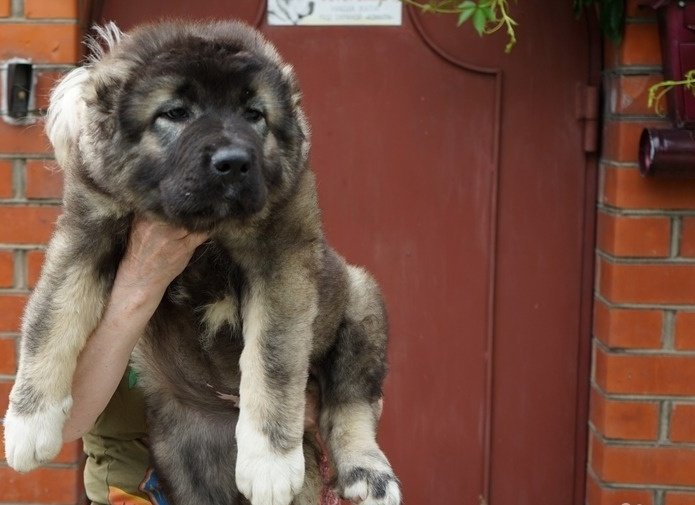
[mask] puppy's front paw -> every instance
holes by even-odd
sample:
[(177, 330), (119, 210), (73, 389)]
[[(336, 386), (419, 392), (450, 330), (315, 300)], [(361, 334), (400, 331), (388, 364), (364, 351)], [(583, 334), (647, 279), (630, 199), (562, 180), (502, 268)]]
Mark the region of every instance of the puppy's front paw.
[(27, 472), (54, 458), (60, 450), (62, 445), (62, 429), (72, 404), (72, 400), (69, 396), (61, 401), (27, 415), (16, 412), (15, 408), (11, 404), (4, 418), (4, 432), (5, 456), (8, 463), (15, 470), (21, 472)]
[(295, 448), (286, 453), (281, 454), (273, 450), (267, 437), (258, 431), (249, 421), (243, 420), (241, 415), (236, 429), (238, 451), (236, 465), (236, 481), (238, 490), (248, 498), (253, 505), (289, 505), (293, 498), (301, 489), (304, 479), (304, 457), (301, 443)]
[(383, 455), (379, 454), (372, 457), (359, 458), (350, 465), (341, 467), (338, 472), (337, 484), (339, 493), (343, 498), (362, 505), (401, 505), (401, 489), (398, 481)]

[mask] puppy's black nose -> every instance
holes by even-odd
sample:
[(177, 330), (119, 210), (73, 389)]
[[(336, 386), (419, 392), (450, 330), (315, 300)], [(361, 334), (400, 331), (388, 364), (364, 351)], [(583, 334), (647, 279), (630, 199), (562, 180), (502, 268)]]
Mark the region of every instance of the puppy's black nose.
[(226, 176), (232, 179), (242, 178), (250, 171), (252, 161), (250, 153), (246, 150), (239, 148), (221, 148), (214, 153), (211, 158), (211, 165), (214, 172), (220, 175)]

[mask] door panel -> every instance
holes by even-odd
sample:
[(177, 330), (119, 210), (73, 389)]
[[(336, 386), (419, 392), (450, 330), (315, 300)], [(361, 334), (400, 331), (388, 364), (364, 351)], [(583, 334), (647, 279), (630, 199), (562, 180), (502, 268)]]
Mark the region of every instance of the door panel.
[(582, 317), (582, 301), (590, 298), (590, 289), (583, 289), (585, 232), (591, 217), (583, 205), (595, 193), (582, 148), (582, 125), (575, 117), (575, 86), (590, 79), (589, 33), (585, 23), (573, 19), (571, 6), (564, 2), (521, 2), (512, 6), (518, 22), (519, 42), (510, 55), (504, 54), (504, 35), (480, 38), (468, 27), (456, 29), (454, 17), (422, 15), (406, 9), (401, 27), (266, 27), (260, 2), (199, 1), (194, 14), (187, 0), (103, 1), (102, 19), (115, 19), (122, 27), (163, 16), (240, 17), (258, 25), (296, 70), (304, 92), (304, 103), (313, 130), (311, 163), (317, 174), (326, 233), (333, 246), (351, 262), (366, 266), (382, 284), (391, 324), (390, 368), (379, 438), (403, 483), (406, 504), (450, 503), (478, 504), (480, 495), (493, 505), (574, 503), (573, 485), (582, 470), (583, 445), (576, 442), (586, 423), (584, 378), (589, 363), (581, 339), (588, 339)]
[[(386, 390), (386, 407), (381, 427), (382, 441), (404, 485), (406, 499), (415, 503), (447, 503), (456, 498), (475, 503), (481, 485), (484, 456), (485, 346), (489, 258), (489, 202), (492, 177), (494, 90), (489, 77), (459, 70), (432, 54), (414, 34), (364, 28), (356, 40), (351, 29), (331, 30), (331, 52), (324, 51), (325, 32), (307, 33), (298, 45), (292, 28), (267, 30), (290, 61), (294, 61), (305, 90), (307, 111), (314, 129), (312, 164), (318, 175), (320, 195), (329, 240), (350, 261), (367, 266), (381, 283), (389, 310), (391, 325), (390, 373)], [(393, 55), (410, 54), (407, 60)], [(468, 93), (451, 93), (462, 88)]]

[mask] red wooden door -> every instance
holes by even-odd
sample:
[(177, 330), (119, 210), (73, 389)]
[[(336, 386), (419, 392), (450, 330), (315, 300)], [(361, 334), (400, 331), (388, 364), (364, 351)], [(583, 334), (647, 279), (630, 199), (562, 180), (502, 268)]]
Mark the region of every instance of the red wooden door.
[(240, 17), (257, 24), (296, 68), (313, 132), (312, 165), (318, 176), (321, 205), (329, 241), (351, 262), (365, 265), (375, 274), (385, 293), (391, 320), (390, 367), (380, 439), (403, 484), (406, 504), (525, 505), (582, 503), (589, 331), (585, 306), (590, 300), (591, 235), (594, 165), (583, 152), (583, 124), (576, 116), (577, 85), (589, 83), (592, 66), (588, 25), (573, 18), (570, 2), (520, 2), (512, 7), (519, 24), (519, 42), (510, 55), (504, 54), (504, 35), (480, 39), (467, 28), (456, 29), (454, 19), (404, 11), (402, 27), (268, 27), (259, 2), (198, 1), (194, 12), (185, 0), (105, 1), (102, 18), (116, 20), (124, 28), (162, 15)]

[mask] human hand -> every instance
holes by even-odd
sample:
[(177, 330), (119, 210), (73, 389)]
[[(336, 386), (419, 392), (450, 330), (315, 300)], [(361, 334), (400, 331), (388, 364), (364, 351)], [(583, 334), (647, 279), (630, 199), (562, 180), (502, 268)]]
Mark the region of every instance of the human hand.
[(182, 272), (190, 260), (195, 249), (207, 239), (209, 235), (202, 233), (193, 233), (181, 228), (170, 225), (163, 222), (144, 218), (136, 217), (132, 225), (127, 249), (118, 270), (117, 281), (129, 287), (142, 288), (149, 290), (163, 292), (173, 279)]

